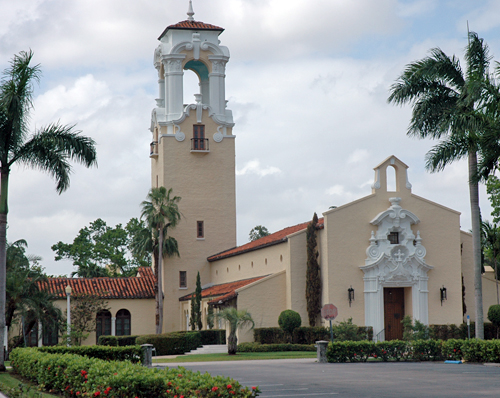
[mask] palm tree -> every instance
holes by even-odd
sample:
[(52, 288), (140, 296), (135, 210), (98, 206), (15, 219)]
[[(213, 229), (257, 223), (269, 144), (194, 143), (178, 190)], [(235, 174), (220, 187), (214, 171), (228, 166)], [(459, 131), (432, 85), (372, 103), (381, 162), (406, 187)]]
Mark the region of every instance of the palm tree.
[[(412, 117), (407, 134), (414, 137), (440, 139), (441, 141), (426, 154), (426, 168), (432, 172), (440, 171), (454, 161), (468, 157), (469, 171), (469, 186), (473, 242), (474, 275), (476, 324), (476, 338), (484, 338), (484, 330), (481, 271), (481, 244), (478, 181), (478, 158), (487, 151), (482, 136), (490, 127), (484, 105), (485, 101), (485, 91), (489, 81), (489, 63), (491, 59), (487, 45), (475, 33), (471, 31), (468, 44), (465, 49), (466, 71), (462, 71), (459, 60), (454, 56), (450, 57), (438, 48), (432, 49), (429, 56), (419, 61), (409, 64), (395, 83), (391, 87), (388, 102), (400, 105), (410, 103), (413, 107)], [(486, 175), (491, 170), (485, 170)]]
[(496, 285), (497, 300), (497, 304), (500, 304), (500, 298), (498, 280), (499, 275), (498, 260), (500, 256), (500, 227), (496, 224), (492, 224), (487, 221), (482, 221), (481, 225), (482, 227), (482, 237), (484, 256), (485, 263), (491, 266), (494, 270)]
[[(74, 126), (62, 125), (54, 123), (42, 128), (33, 134), (29, 134), (29, 113), (33, 106), (32, 96), (34, 83), (39, 81), (41, 73), (39, 65), (29, 66), (34, 54), (30, 51), (20, 53), (14, 56), (8, 69), (4, 71), (0, 87), (0, 341), (3, 345), (5, 331), (6, 253), (6, 237), (8, 206), (8, 185), (11, 167), (15, 164), (22, 164), (26, 166), (39, 169), (52, 175), (56, 181), (56, 189), (59, 194), (69, 188), (71, 167), (69, 160), (75, 161), (89, 167), (96, 164), (96, 155), (95, 144), (93, 140), (74, 131)], [(4, 371), (4, 350), (0, 348), (0, 371)]]
[(255, 324), (250, 313), (246, 310), (238, 310), (233, 307), (227, 307), (214, 315), (218, 320), (222, 320), (226, 321), (229, 325), (230, 332), (228, 338), (228, 355), (235, 355), (237, 351), (237, 339), (236, 334), (237, 330), (250, 326), (250, 330), (254, 328)]
[[(147, 199), (141, 203), (142, 209), (141, 218), (144, 219), (149, 227), (148, 231), (142, 234), (142, 244), (143, 248), (150, 248), (154, 251), (155, 245), (158, 250), (158, 256), (155, 262), (155, 269), (157, 288), (157, 299), (156, 334), (162, 334), (163, 316), (162, 264), (164, 253), (164, 248), (166, 248), (165, 252), (168, 256), (179, 255), (177, 241), (172, 237), (167, 237), (168, 228), (174, 228), (180, 220), (181, 216), (178, 207), (178, 202), (182, 199), (172, 194), (172, 187), (168, 190), (164, 187), (158, 188), (152, 188), (148, 194)], [(141, 244), (139, 238), (137, 244)], [(145, 237), (149, 234), (149, 238)]]

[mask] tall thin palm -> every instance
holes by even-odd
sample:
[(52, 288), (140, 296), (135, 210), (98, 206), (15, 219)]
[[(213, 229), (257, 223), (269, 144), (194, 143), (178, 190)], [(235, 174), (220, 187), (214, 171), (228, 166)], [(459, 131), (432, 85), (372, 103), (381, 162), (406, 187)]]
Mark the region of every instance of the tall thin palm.
[(468, 157), (469, 171), (469, 187), (473, 241), (474, 275), (476, 324), (476, 337), (483, 339), (484, 335), (481, 270), (481, 246), (478, 180), (478, 157), (485, 152), (482, 135), (489, 127), (484, 106), (484, 97), (489, 75), (488, 67), (491, 59), (486, 43), (471, 31), (465, 51), (466, 71), (462, 71), (459, 60), (454, 56), (450, 57), (438, 48), (432, 49), (429, 56), (419, 61), (409, 64), (392, 87), (388, 102), (400, 105), (408, 103), (413, 105), (412, 117), (408, 131), (408, 135), (420, 138), (440, 139), (441, 141), (426, 154), (426, 168), (432, 172), (440, 171), (454, 161)]
[[(162, 287), (163, 275), (162, 277), (163, 270), (162, 265), (165, 247), (167, 249), (166, 253), (168, 256), (179, 255), (177, 241), (172, 237), (167, 237), (168, 228), (174, 228), (180, 220), (181, 216), (178, 207), (178, 203), (182, 198), (173, 195), (171, 187), (168, 191), (164, 186), (157, 188), (152, 188), (148, 194), (147, 199), (141, 203), (142, 209), (141, 218), (144, 219), (149, 227), (149, 233), (153, 240), (149, 246), (149, 241), (144, 239), (142, 243), (144, 247), (151, 247), (154, 252), (155, 245), (154, 240), (158, 249), (157, 263), (155, 262), (156, 268), (157, 298), (156, 296), (157, 305), (156, 330), (157, 334), (162, 334), (163, 318), (163, 291)], [(158, 239), (154, 239), (157, 233)]]
[[(34, 54), (30, 51), (20, 53), (14, 56), (8, 69), (4, 71), (0, 87), (0, 342), (4, 342), (5, 326), (6, 246), (6, 236), (8, 205), (8, 186), (11, 168), (15, 164), (21, 164), (47, 172), (56, 180), (56, 189), (59, 194), (69, 188), (71, 168), (70, 159), (89, 167), (96, 164), (96, 155), (95, 144), (93, 140), (74, 131), (74, 126), (62, 125), (54, 123), (42, 128), (33, 134), (29, 134), (29, 114), (33, 106), (32, 98), (34, 84), (39, 81), (41, 73), (39, 65), (29, 66)], [(5, 370), (4, 361), (4, 350), (0, 348), (0, 371)]]
[(250, 313), (246, 309), (238, 310), (233, 307), (226, 307), (214, 316), (219, 320), (223, 320), (227, 322), (229, 326), (228, 347), (228, 355), (235, 355), (237, 351), (237, 338), (236, 334), (237, 330), (247, 327), (254, 328), (255, 324)]
[(496, 284), (497, 304), (500, 304), (500, 298), (498, 278), (498, 262), (500, 255), (500, 227), (487, 221), (482, 221), (481, 226), (482, 238), (484, 255), (485, 263), (491, 266), (494, 270)]

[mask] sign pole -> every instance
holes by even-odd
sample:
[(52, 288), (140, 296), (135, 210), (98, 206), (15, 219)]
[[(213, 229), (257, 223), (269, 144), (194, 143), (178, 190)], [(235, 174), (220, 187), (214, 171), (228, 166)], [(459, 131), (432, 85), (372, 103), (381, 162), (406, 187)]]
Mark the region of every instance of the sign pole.
[(332, 319), (329, 319), (330, 329), (330, 341), (333, 342), (333, 332)]

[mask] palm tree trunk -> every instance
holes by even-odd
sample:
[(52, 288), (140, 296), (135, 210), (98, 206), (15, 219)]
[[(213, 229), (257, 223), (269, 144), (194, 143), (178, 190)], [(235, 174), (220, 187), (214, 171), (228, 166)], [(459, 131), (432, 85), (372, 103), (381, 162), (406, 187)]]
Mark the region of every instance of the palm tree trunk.
[(158, 317), (157, 334), (162, 334), (163, 316), (163, 300), (162, 277), (162, 271), (163, 249), (163, 229), (160, 225), (159, 235), (158, 250), (158, 282), (157, 280), (158, 288)]
[(236, 332), (232, 332), (229, 334), (228, 341), (228, 354), (231, 355), (235, 355), (237, 351), (237, 341)]
[(473, 247), (474, 284), (475, 294), (475, 326), (476, 338), (480, 339), (484, 339), (484, 317), (483, 310), (482, 287), (481, 262), (481, 239), (480, 220), (479, 197), (478, 183), (473, 181), (477, 171), (477, 153), (474, 151), (470, 151), (468, 156), (469, 170), (469, 188), (470, 198)]
[(6, 337), (5, 333), (6, 317), (5, 319), (6, 295), (6, 247), (7, 239), (6, 241), (7, 218), (8, 208), (7, 204), (8, 194), (8, 188), (9, 172), (8, 167), (2, 167), (0, 175), (0, 348), (0, 371), (4, 371), (6, 370), (4, 362), (5, 358), (4, 342)]

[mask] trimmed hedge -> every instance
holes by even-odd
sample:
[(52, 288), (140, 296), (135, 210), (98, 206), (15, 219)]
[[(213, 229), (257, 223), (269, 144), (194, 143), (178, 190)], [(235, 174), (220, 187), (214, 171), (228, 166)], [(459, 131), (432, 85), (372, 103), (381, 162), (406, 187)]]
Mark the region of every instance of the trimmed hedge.
[(136, 344), (140, 345), (145, 344), (152, 344), (156, 350), (156, 355), (177, 355), (186, 353), (201, 346), (201, 334), (197, 331), (191, 331), (189, 332), (176, 332), (167, 334), (155, 335), (144, 335), (137, 337)]
[(103, 346), (76, 346), (72, 347), (58, 346), (49, 346), (36, 348), (41, 352), (57, 354), (66, 354), (66, 353), (90, 357), (108, 361), (114, 360), (119, 361), (129, 361), (135, 363), (142, 362), (142, 350), (140, 346), (115, 347)]
[[(328, 327), (298, 327), (293, 332), (292, 344), (313, 344), (317, 341), (324, 340), (330, 341), (330, 332)], [(281, 344), (288, 343), (286, 336), (282, 329), (274, 327), (272, 328), (258, 328), (254, 329), (254, 341), (263, 344)], [(356, 333), (358, 340), (373, 340), (373, 327), (357, 327), (357, 331)], [(337, 325), (335, 325), (333, 329), (334, 333), (334, 340), (338, 338), (338, 334), (336, 332)]]
[(427, 340), (405, 341), (395, 340), (377, 343), (366, 341), (349, 341), (329, 343), (327, 350), (327, 358), (328, 362), (365, 362), (370, 357), (382, 359), (384, 361), (428, 361), (459, 360), (463, 359), (469, 362), (493, 362), (500, 363), (500, 340), (479, 340), (475, 339), (465, 340), (451, 339), (446, 341), (438, 340)]
[[(460, 339), (468, 339), (468, 328), (466, 323), (463, 323), (458, 326), (454, 324), (442, 325), (429, 325), (430, 333), (430, 338), (437, 340)], [(488, 323), (484, 322), (484, 336), (485, 340), (491, 340), (496, 338), (496, 328), (492, 323)], [(471, 338), (475, 338), (475, 322), (471, 321), (470, 324), (470, 328)]]
[(136, 345), (135, 339), (140, 336), (136, 335), (120, 336), (110, 336), (106, 335), (106, 336), (103, 335), (98, 338), (98, 345), (111, 346), (118, 346), (122, 347), (125, 346)]
[(213, 329), (209, 330), (203, 330), (199, 331), (199, 332), (201, 336), (201, 345), (217, 345), (226, 344), (226, 330), (224, 329)]
[(316, 348), (314, 344), (309, 345), (303, 344), (263, 344), (252, 342), (254, 343), (242, 343), (238, 345), (237, 352), (269, 352), (292, 351), (316, 351)]
[(156, 397), (160, 398), (185, 397), (230, 398), (228, 397), (249, 398), (259, 396), (260, 390), (256, 387), (244, 387), (238, 382), (228, 377), (218, 376), (213, 377), (207, 373), (203, 374), (187, 370), (181, 367), (164, 369), (148, 368), (128, 362), (120, 362), (116, 361), (108, 362), (93, 358), (71, 354), (51, 354), (32, 348), (17, 348), (11, 352), (11, 364), (15, 372), (38, 385), (41, 389), (67, 397), (96, 397), (101, 396), (109, 398), (145, 398)]

